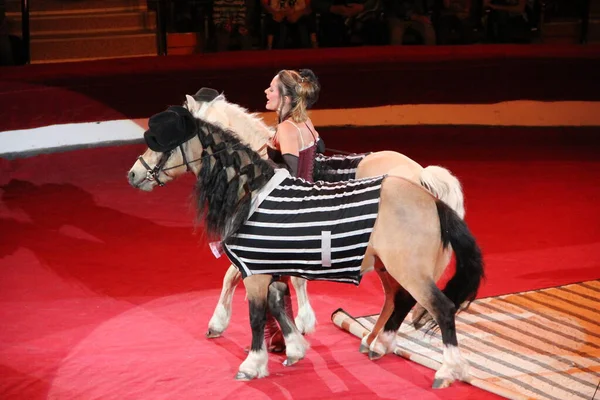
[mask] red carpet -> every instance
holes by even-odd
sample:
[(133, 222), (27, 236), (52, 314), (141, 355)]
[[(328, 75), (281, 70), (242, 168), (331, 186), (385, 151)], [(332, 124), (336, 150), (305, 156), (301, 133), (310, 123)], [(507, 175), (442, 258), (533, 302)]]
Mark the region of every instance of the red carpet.
[[(290, 369), (281, 366), (282, 357), (270, 356), (271, 377), (246, 384), (232, 380), (250, 337), (243, 287), (235, 295), (233, 323), (222, 339), (208, 340), (202, 336), (218, 296), (226, 260), (215, 260), (191, 224), (193, 213), (189, 201), (193, 180), (191, 176), (147, 194), (129, 188), (124, 175), (144, 146), (134, 145), (45, 155), (11, 161), (1, 160), (0, 189), (0, 320), (0, 397), (4, 399), (174, 399), (221, 398), (280, 399), (347, 398), (492, 399), (496, 396), (459, 382), (441, 392), (430, 389), (434, 372), (393, 355), (374, 363), (358, 352), (357, 339), (335, 328), (328, 317), (340, 305), (355, 315), (378, 313), (383, 299), (377, 276), (367, 275), (360, 287), (311, 282), (309, 289), (320, 324), (316, 334), (309, 336), (312, 347), (306, 359)], [(600, 150), (592, 131), (577, 128), (507, 129), (457, 127), (407, 128), (394, 137), (388, 127), (358, 131), (327, 130), (322, 132), (329, 146), (351, 151), (398, 149), (424, 164), (438, 163), (452, 169), (464, 185), (467, 202), (467, 221), (483, 248), (488, 273), (480, 297), (600, 278)]]

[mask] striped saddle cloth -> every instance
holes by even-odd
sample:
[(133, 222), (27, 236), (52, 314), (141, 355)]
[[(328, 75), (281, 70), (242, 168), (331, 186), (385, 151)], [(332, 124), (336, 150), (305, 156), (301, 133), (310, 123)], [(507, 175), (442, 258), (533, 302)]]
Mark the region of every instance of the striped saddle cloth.
[(327, 280), (359, 285), (361, 264), (378, 212), (381, 186), (384, 176), (359, 180), (333, 183), (322, 182), (310, 183), (305, 180), (288, 176), (270, 191), (255, 209), (242, 227), (223, 244), (223, 249), (229, 258), (239, 269), (244, 277), (255, 274), (296, 276), (311, 280)]

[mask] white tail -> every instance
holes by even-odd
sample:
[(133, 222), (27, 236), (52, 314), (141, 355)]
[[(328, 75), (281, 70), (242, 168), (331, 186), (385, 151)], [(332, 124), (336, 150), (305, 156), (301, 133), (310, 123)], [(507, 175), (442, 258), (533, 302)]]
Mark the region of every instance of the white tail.
[(421, 184), (429, 190), (435, 196), (447, 204), (463, 219), (465, 214), (464, 200), (461, 185), (457, 178), (451, 174), (449, 170), (439, 166), (428, 166), (421, 171), (420, 178)]

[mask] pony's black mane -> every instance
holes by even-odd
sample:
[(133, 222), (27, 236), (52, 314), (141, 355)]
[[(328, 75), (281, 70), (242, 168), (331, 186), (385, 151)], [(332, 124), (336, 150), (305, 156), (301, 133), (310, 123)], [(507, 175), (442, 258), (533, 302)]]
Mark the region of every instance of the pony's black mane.
[(239, 229), (248, 217), (251, 202), (252, 192), (263, 187), (274, 174), (274, 168), (254, 151), (235, 137), (233, 133), (202, 120), (197, 119), (199, 139), (203, 148), (201, 168), (195, 188), (197, 213), (198, 220), (204, 220), (206, 233), (223, 241)]

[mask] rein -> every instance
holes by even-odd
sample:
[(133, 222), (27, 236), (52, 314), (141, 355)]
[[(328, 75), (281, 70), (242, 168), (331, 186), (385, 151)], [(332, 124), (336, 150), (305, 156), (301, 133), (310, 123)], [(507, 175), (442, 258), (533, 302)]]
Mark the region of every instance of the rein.
[(354, 153), (341, 150), (334, 149), (330, 148), (326, 148), (325, 150), (330, 152), (334, 154), (351, 155), (355, 154)]

